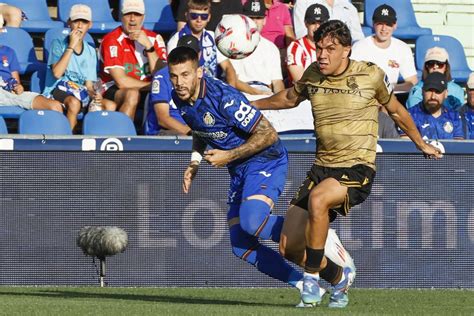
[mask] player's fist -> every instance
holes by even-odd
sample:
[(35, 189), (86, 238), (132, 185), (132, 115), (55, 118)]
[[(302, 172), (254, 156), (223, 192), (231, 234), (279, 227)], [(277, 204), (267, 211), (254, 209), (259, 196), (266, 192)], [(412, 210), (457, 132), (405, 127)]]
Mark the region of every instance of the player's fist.
[(217, 167), (225, 167), (228, 163), (232, 161), (232, 157), (230, 155), (228, 151), (225, 151), (217, 149), (210, 149), (212, 150), (205, 151), (204, 154), (204, 159), (209, 162), (212, 166)]
[(187, 168), (185, 171), (183, 178), (182, 189), (183, 187), (183, 192), (187, 194), (189, 192), (191, 185), (192, 181), (196, 175), (198, 170), (199, 164), (193, 163), (191, 163)]

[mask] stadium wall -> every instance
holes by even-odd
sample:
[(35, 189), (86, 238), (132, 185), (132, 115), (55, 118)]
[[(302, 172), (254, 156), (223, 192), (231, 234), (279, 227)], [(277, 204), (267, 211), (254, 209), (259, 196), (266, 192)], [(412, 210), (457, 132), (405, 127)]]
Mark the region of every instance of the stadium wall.
[[(189, 162), (190, 138), (96, 138), (25, 138), (18, 134), (0, 140), (0, 285), (97, 285), (97, 265), (80, 251), (75, 242), (79, 229), (87, 225), (117, 225), (128, 232), (129, 246), (125, 252), (107, 259), (107, 282), (111, 286), (246, 287), (276, 287), (284, 285), (261, 274), (232, 255), (228, 239), (226, 216), (226, 198), (229, 179), (225, 169), (215, 169), (203, 163), (189, 196), (181, 192), (182, 173)], [(379, 142), (378, 170), (372, 193), (366, 202), (352, 209), (349, 217), (338, 219), (333, 223), (347, 249), (354, 257), (358, 271), (355, 286), (362, 288), (474, 288), (474, 142), (445, 142), (446, 157), (438, 161), (424, 159), (411, 142), (400, 140)], [(283, 214), (288, 203), (314, 159), (315, 139), (287, 137), (284, 141), (290, 152), (290, 168), (285, 191), (276, 206), (275, 214)]]

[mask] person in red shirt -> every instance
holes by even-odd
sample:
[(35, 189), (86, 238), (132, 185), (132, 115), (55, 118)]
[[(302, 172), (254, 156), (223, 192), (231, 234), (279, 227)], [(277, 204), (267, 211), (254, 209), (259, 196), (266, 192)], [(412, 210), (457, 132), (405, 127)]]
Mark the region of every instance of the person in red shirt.
[(165, 43), (160, 35), (143, 28), (145, 9), (143, 0), (124, 0), (121, 9), (121, 19), (122, 25), (104, 36), (100, 49), (101, 65), (100, 76), (105, 88), (104, 98), (116, 102), (118, 110), (126, 114), (133, 119), (138, 105), (143, 96), (150, 90), (151, 80), (151, 74), (165, 65), (167, 56)]

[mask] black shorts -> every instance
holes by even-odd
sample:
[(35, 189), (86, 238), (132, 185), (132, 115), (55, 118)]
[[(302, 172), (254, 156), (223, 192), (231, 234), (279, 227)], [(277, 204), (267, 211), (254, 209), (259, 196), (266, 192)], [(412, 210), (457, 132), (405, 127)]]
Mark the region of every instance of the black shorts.
[(340, 207), (330, 210), (330, 220), (332, 221), (337, 217), (337, 213), (346, 216), (349, 212), (350, 208), (363, 202), (369, 195), (371, 191), (372, 185), (376, 172), (371, 168), (361, 164), (353, 166), (349, 168), (334, 168), (318, 166), (314, 164), (308, 173), (306, 178), (299, 188), (291, 202), (292, 205), (298, 206), (308, 211), (308, 201), (310, 190), (326, 178), (334, 178), (342, 185), (348, 187), (348, 191), (344, 201)]
[[(103, 98), (108, 100), (115, 101), (115, 95), (119, 89), (119, 88), (114, 84), (107, 89), (103, 95)], [(148, 91), (140, 91), (140, 96), (139, 105), (142, 104), (144, 104), (147, 96), (148, 95)]]
[[(73, 95), (69, 94), (64, 91), (57, 88), (56, 88), (52, 91), (52, 95), (54, 99), (62, 103), (63, 105), (63, 111), (66, 112), (67, 110), (65, 107), (64, 102), (66, 98), (70, 96), (74, 97)], [(86, 113), (87, 109), (87, 105), (85, 106), (81, 103), (82, 105), (79, 113)]]

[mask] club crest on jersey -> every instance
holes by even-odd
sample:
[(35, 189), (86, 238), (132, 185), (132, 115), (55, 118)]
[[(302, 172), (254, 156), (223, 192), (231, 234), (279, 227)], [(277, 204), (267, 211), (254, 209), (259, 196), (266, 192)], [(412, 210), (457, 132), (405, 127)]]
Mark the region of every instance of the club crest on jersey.
[(205, 125), (211, 127), (209, 126), (214, 126), (215, 122), (215, 118), (213, 116), (210, 112), (206, 112), (203, 117), (203, 121)]
[(353, 76), (349, 76), (351, 77), (348, 77), (346, 85), (353, 90), (357, 90), (359, 87), (356, 81), (356, 78)]
[(452, 133), (454, 129), (452, 122), (448, 121), (449, 122), (446, 122), (443, 126), (444, 131), (447, 133)]

